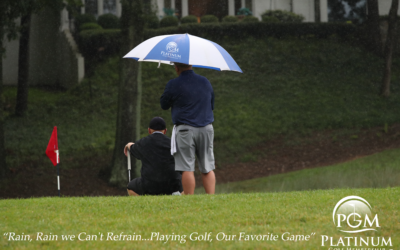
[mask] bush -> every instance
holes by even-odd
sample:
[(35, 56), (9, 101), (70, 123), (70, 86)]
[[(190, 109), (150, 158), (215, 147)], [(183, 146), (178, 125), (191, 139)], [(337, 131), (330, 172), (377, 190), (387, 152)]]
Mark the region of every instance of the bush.
[(222, 22), (227, 23), (239, 22), (238, 21), (238, 17), (234, 16), (225, 16), (222, 20)]
[(165, 18), (164, 16), (160, 22), (160, 27), (165, 27), (178, 26), (179, 21), (178, 20), (176, 17), (172, 16), (165, 16)]
[(197, 17), (193, 15), (189, 15), (189, 16), (182, 17), (181, 20), (181, 24), (196, 23), (198, 23), (198, 19)]
[(100, 25), (105, 29), (116, 29), (120, 28), (120, 22), (118, 17), (112, 14), (108, 13), (109, 14), (104, 14), (99, 16), (97, 21), (99, 25)]
[(121, 29), (92, 29), (90, 30), (85, 30), (80, 32), (78, 42), (79, 50), (85, 58), (89, 59), (89, 60), (97, 57), (101, 54), (102, 55), (113, 55), (118, 53), (120, 48), (121, 40)]
[(96, 19), (94, 15), (90, 14), (79, 14), (81, 15), (77, 15), (74, 19), (75, 23), (75, 27), (76, 29), (80, 28), (81, 25), (85, 23), (96, 23)]
[(307, 37), (312, 36), (318, 38), (326, 38), (333, 35), (341, 38), (345, 38), (353, 37), (357, 32), (357, 28), (355, 25), (338, 23), (276, 23), (254, 22), (238, 22), (236, 23), (216, 23), (197, 25), (190, 24), (177, 27), (172, 27), (155, 30), (147, 30), (145, 34), (145, 38), (150, 38), (155, 36), (171, 34), (182, 34), (189, 33), (189, 34), (213, 40), (224, 38), (239, 40), (249, 37), (261, 38), (266, 37), (275, 37), (279, 38), (286, 37)]
[(145, 23), (145, 28), (151, 29), (155, 29), (159, 28), (160, 24), (159, 18), (155, 15), (148, 15), (144, 17), (146, 18), (145, 19), (146, 25)]
[(251, 16), (247, 16), (241, 21), (244, 22), (259, 22), (259, 19), (257, 17)]
[[(224, 39), (226, 38), (232, 40), (239, 41), (248, 37), (262, 38), (269, 37), (307, 37), (326, 38), (333, 35), (345, 39), (354, 36), (358, 30), (355, 25), (339, 23), (276, 23), (254, 22), (239, 22), (235, 23), (216, 23), (197, 25), (199, 24), (189, 24), (180, 26), (155, 29), (148, 29), (145, 31), (144, 38), (147, 39), (155, 36), (173, 34), (183, 34), (188, 33), (197, 36), (212, 40)], [(81, 31), (78, 41), (79, 50), (85, 58), (88, 57), (88, 59), (101, 55), (117, 54), (121, 43), (121, 30), (115, 30), (93, 29)]]
[(94, 23), (85, 23), (83, 24), (79, 27), (80, 32), (81, 31), (86, 30), (99, 29), (103, 29), (102, 26), (98, 25), (100, 24)]
[(268, 23), (276, 23), (280, 22), (280, 20), (274, 16), (262, 16), (262, 21)]
[(217, 17), (213, 15), (206, 15), (202, 17), (201, 18), (201, 23), (218, 23), (219, 21)]
[(275, 17), (281, 22), (288, 23), (299, 23), (303, 21), (304, 19), (305, 18), (301, 15), (293, 13), (289, 11), (281, 10), (268, 10), (262, 14), (263, 19), (264, 21), (264, 16)]

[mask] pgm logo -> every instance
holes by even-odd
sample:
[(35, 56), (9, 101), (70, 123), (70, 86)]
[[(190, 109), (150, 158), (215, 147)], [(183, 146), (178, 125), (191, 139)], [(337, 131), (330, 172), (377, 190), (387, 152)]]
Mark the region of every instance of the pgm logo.
[(166, 50), (171, 53), (175, 53), (179, 52), (179, 50), (178, 45), (174, 42), (169, 42), (166, 47)]
[(333, 211), (333, 221), (335, 225), (340, 231), (348, 233), (357, 233), (367, 231), (376, 231), (375, 228), (379, 227), (378, 215), (376, 213), (373, 217), (371, 210), (371, 205), (364, 199), (360, 197), (356, 196), (349, 196), (340, 200), (336, 205)]
[(163, 51), (161, 51), (161, 55), (164, 57), (168, 58), (168, 60), (178, 60), (178, 63), (180, 59), (181, 61), (181, 55), (179, 54), (174, 54), (179, 52), (179, 49), (177, 43), (173, 42), (169, 42), (166, 47), (167, 52)]
[[(332, 216), (333, 222), (337, 229), (342, 232), (354, 234), (369, 231), (376, 231), (380, 227), (377, 213), (373, 215), (371, 206), (366, 200), (358, 196), (349, 196), (340, 200), (333, 209), (333, 214)], [(392, 250), (392, 244), (391, 237), (373, 236), (376, 233), (367, 233), (369, 234), (364, 234), (352, 236), (347, 235), (344, 237), (334, 237), (326, 235), (321, 235), (321, 247), (329, 246), (329, 250), (365, 250), (369, 249), (378, 250)]]

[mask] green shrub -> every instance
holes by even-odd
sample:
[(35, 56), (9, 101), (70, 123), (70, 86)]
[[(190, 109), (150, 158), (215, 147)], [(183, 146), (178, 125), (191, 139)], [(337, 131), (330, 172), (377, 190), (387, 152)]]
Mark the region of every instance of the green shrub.
[(187, 15), (189, 16), (182, 17), (181, 20), (181, 24), (196, 23), (198, 23), (198, 18), (196, 16), (192, 15)]
[(121, 30), (117, 29), (92, 29), (90, 30), (85, 30), (80, 32), (78, 42), (79, 50), (85, 58), (92, 59), (97, 57), (100, 55), (113, 55), (118, 53), (120, 48), (121, 40)]
[(274, 16), (262, 16), (262, 21), (268, 23), (277, 23), (281, 21), (276, 17)]
[(99, 29), (103, 29), (102, 26), (98, 25), (100, 24), (94, 23), (85, 23), (83, 24), (79, 27), (80, 32), (81, 31), (86, 30)]
[(236, 40), (240, 40), (249, 37), (261, 38), (262, 37), (275, 37), (279, 38), (284, 37), (297, 37), (312, 36), (320, 38), (326, 38), (333, 35), (342, 38), (352, 38), (357, 32), (357, 26), (349, 24), (337, 23), (276, 23), (254, 22), (238, 22), (236, 23), (214, 23), (198, 25), (196, 24), (190, 24), (177, 27), (171, 27), (154, 30), (147, 30), (145, 34), (146, 38), (162, 35), (173, 34), (183, 34), (188, 33), (192, 35), (203, 37), (207, 39), (219, 39), (223, 37)]
[(110, 13), (107, 14), (99, 15), (97, 23), (100, 25), (105, 29), (116, 29), (120, 28), (120, 22), (118, 17)]
[(165, 27), (178, 26), (179, 21), (176, 17), (172, 16), (165, 16), (165, 18), (164, 16), (160, 22), (160, 27)]
[(218, 18), (216, 16), (212, 15), (206, 15), (202, 17), (201, 18), (201, 23), (215, 23), (219, 22)]
[(227, 23), (239, 22), (238, 21), (238, 17), (236, 16), (225, 16), (222, 20), (222, 22)]
[(304, 19), (305, 18), (301, 15), (293, 13), (289, 11), (281, 10), (268, 10), (262, 14), (262, 17), (267, 16), (272, 16), (277, 18), (280, 22), (289, 23), (299, 23), (303, 21)]
[(244, 22), (259, 22), (259, 19), (257, 17), (251, 16), (247, 16), (241, 21)]
[(155, 15), (148, 15), (144, 17), (146, 18), (145, 19), (146, 25), (145, 23), (145, 28), (151, 29), (155, 29), (159, 28), (160, 24), (159, 18)]
[(242, 8), (238, 11), (237, 15), (242, 15), (249, 16), (253, 15), (251, 11), (249, 10), (251, 9), (246, 8)]
[(75, 23), (75, 26), (77, 29), (80, 28), (81, 25), (85, 23), (96, 23), (96, 19), (94, 15), (90, 14), (79, 14), (81, 15), (77, 15), (74, 19)]

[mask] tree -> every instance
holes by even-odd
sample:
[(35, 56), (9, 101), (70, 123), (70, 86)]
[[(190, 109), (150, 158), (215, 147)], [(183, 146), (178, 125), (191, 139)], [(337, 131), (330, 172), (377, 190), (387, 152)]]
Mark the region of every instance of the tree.
[(382, 42), (380, 28), (378, 0), (368, 0), (367, 3), (367, 25), (368, 29), (367, 34), (367, 38), (370, 39), (369, 43), (370, 47), (374, 53), (380, 56), (382, 55), (382, 47), (383, 49)]
[(399, 0), (392, 0), (392, 2), (389, 13), (388, 26), (388, 30), (386, 42), (384, 50), (384, 69), (382, 85), (381, 94), (382, 96), (387, 97), (390, 95), (390, 89), (391, 71), (393, 52), (396, 35), (397, 25), (398, 21), (397, 18), (397, 14), (399, 6)]
[(68, 7), (70, 9), (75, 9), (83, 4), (78, 0), (68, 0), (64, 2), (63, 0), (20, 0), (18, 5), (16, 6), (21, 18), (20, 31), (19, 55), (18, 62), (18, 84), (16, 104), (15, 113), (18, 116), (23, 116), (26, 112), (28, 108), (28, 96), (29, 90), (28, 86), (29, 74), (29, 46), (30, 28), (31, 18), (32, 14), (38, 13), (45, 8), (48, 8), (54, 11), (60, 12), (64, 7)]
[[(120, 64), (120, 77), (118, 97), (117, 130), (114, 151), (111, 165), (101, 170), (100, 175), (107, 178), (111, 184), (121, 187), (125, 187), (127, 182), (127, 177), (126, 158), (123, 152), (124, 146), (130, 141), (135, 141), (137, 127), (136, 123), (137, 115), (137, 107), (139, 64), (137, 61), (130, 59), (121, 59)], [(121, 52), (121, 57), (143, 41), (144, 25), (145, 27), (144, 6), (142, 0), (121, 0), (122, 7), (121, 24), (122, 43)], [(135, 161), (132, 161), (133, 165), (132, 168), (134, 174), (135, 171)]]
[(15, 11), (15, 6), (18, 1), (10, 0), (2, 0), (0, 3), (0, 179), (5, 178), (7, 170), (5, 149), (4, 130), (4, 118), (3, 109), (4, 111), (3, 102), (3, 69), (2, 65), (3, 61), (3, 57), (5, 53), (4, 42), (4, 37), (6, 36), (10, 39), (16, 38), (16, 31), (17, 31), (14, 19), (18, 17), (18, 12)]

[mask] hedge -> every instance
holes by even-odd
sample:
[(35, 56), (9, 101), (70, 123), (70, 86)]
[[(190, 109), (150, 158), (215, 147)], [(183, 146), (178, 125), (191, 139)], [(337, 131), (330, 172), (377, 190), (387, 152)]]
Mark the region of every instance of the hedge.
[(194, 25), (192, 24), (182, 25), (178, 27), (171, 27), (154, 30), (147, 30), (144, 37), (148, 38), (161, 35), (172, 34), (183, 34), (187, 33), (209, 39), (229, 38), (231, 40), (240, 40), (249, 37), (254, 37), (258, 38), (265, 37), (275, 37), (279, 38), (286, 37), (291, 37), (314, 36), (318, 38), (326, 38), (332, 35), (336, 35), (340, 37), (346, 37), (357, 34), (357, 26), (351, 24), (333, 23), (276, 23), (254, 22), (240, 22), (236, 23), (219, 23)]
[(181, 20), (181, 24), (197, 23), (198, 23), (198, 18), (196, 16), (192, 15), (187, 15), (189, 16), (182, 17)]
[(85, 23), (83, 24), (79, 27), (80, 32), (81, 31), (86, 30), (99, 29), (103, 29), (103, 27), (96, 23)]
[(120, 48), (121, 40), (121, 29), (93, 29), (91, 30), (84, 30), (79, 33), (78, 45), (79, 49), (83, 56), (87, 59), (92, 59), (101, 53), (103, 55), (113, 55), (118, 53)]
[(169, 27), (178, 26), (179, 22), (179, 21), (176, 17), (172, 16), (165, 16), (165, 18), (164, 16), (160, 22), (160, 27)]
[[(276, 23), (254, 22), (246, 23), (242, 22), (236, 23), (190, 24), (183, 25), (176, 27), (171, 27), (155, 29), (147, 29), (144, 35), (146, 39), (156, 36), (171, 34), (183, 34), (187, 33), (193, 35), (216, 41), (227, 38), (227, 39), (239, 41), (248, 37), (264, 38), (265, 37), (275, 37), (279, 38), (288, 37), (298, 37), (311, 36), (319, 38), (326, 38), (332, 35), (344, 38), (356, 35), (358, 30), (356, 26), (351, 24), (333, 23)], [(85, 30), (80, 33), (80, 38), (78, 41), (79, 48), (82, 54), (90, 57), (95, 56), (100, 50), (105, 55), (117, 53), (120, 46), (121, 35), (119, 30)]]
[(219, 21), (217, 17), (213, 15), (205, 15), (201, 17), (201, 23), (218, 23)]
[(120, 21), (118, 17), (117, 16), (110, 13), (108, 13), (106, 14), (100, 15), (98, 18), (97, 23), (105, 29), (116, 29), (120, 28)]

